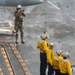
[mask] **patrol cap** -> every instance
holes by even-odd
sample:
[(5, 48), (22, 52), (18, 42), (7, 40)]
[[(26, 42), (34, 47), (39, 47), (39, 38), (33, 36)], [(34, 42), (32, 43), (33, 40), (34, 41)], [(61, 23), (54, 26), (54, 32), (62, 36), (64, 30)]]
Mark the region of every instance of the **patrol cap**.
[(59, 56), (62, 52), (62, 50), (57, 50), (56, 52)]
[(70, 57), (69, 56), (68, 52), (63, 52), (62, 56), (68, 58), (66, 57)]
[(17, 5), (17, 9), (18, 8), (22, 9), (22, 6), (21, 5)]

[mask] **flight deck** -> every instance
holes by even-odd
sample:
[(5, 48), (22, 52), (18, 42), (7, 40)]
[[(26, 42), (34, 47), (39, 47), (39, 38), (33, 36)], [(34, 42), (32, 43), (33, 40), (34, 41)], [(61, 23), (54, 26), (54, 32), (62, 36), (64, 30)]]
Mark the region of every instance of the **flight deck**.
[[(40, 37), (44, 30), (45, 31), (46, 31), (48, 35), (48, 39), (47, 40), (50, 44), (50, 42), (54, 43), (54, 52), (61, 49), (64, 53), (66, 51), (68, 52), (70, 57), (69, 59), (71, 63), (71, 66), (74, 68), (73, 75), (75, 75), (75, 0), (43, 0), (44, 2), (42, 4), (33, 6), (24, 6), (23, 9), (25, 11), (26, 17), (25, 16), (23, 24), (24, 26), (24, 34), (25, 44), (21, 44), (21, 41), (19, 37), (19, 43), (16, 47), (15, 42), (15, 37), (6, 35), (0, 35), (0, 74), (6, 75), (10, 75), (10, 71), (12, 75), (14, 74), (17, 75), (25, 75), (30, 73), (30, 75), (40, 75), (40, 51), (36, 48), (36, 44)], [(0, 10), (0, 21), (6, 20), (10, 20), (14, 21), (13, 11), (14, 12), (16, 8), (17, 7), (2, 7), (1, 5)], [(34, 3), (32, 2), (37, 0), (35, 0), (31, 0), (31, 2), (32, 3)], [(17, 54), (21, 55), (20, 57), (15, 55), (19, 55)], [(20, 58), (21, 56), (22, 60), (20, 61)], [(26, 1), (30, 1), (30, 0), (23, 0)], [(2, 51), (6, 51), (4, 52), (2, 54)], [(20, 62), (24, 62), (24, 64), (22, 63), (20, 63)], [(15, 2), (12, 0), (11, 2), (13, 5), (12, 1)], [(6, 0), (2, 0), (2, 2), (4, 1)], [(42, 0), (38, 0), (36, 1), (40, 1)], [(9, 4), (11, 3), (6, 2)], [(24, 3), (28, 4), (26, 2)], [(0, 3), (2, 4), (1, 1)], [(7, 59), (6, 61), (4, 60)], [(3, 40), (4, 39), (6, 40)], [(6, 54), (3, 54), (4, 53)], [(7, 56), (4, 56), (5, 55)], [(7, 64), (8, 63), (10, 64)]]
[(0, 75), (30, 75), (28, 71), (27, 67), (20, 55), (18, 51), (16, 46), (9, 40), (0, 40)]

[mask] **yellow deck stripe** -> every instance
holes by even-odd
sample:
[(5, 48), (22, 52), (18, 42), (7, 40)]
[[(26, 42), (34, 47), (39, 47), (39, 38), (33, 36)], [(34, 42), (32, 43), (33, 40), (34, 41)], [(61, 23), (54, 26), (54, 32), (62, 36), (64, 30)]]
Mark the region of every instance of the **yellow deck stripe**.
[(4, 75), (1, 68), (0, 69), (0, 75)]
[(8, 70), (10, 74), (10, 75), (14, 75), (13, 71), (11, 67), (7, 56), (5, 51), (3, 47), (2, 46), (1, 51), (2, 53), (7, 66)]
[[(13, 51), (21, 65), (26, 75), (30, 75), (29, 71), (28, 70), (26, 65), (25, 64), (18, 51), (13, 43), (11, 43), (11, 40), (0, 40), (0, 42), (8, 42), (10, 45)], [(14, 74), (11, 67), (9, 63), (9, 61), (6, 55), (4, 48), (0, 46), (1, 48), (2, 53), (5, 60), (7, 66), (10, 73), (10, 75), (14, 75)]]
[(21, 65), (26, 75), (30, 75), (29, 71), (28, 70), (26, 65), (25, 64), (18, 51), (13, 43), (10, 43), (10, 45), (13, 51)]
[(11, 40), (0, 40), (0, 42), (11, 42)]

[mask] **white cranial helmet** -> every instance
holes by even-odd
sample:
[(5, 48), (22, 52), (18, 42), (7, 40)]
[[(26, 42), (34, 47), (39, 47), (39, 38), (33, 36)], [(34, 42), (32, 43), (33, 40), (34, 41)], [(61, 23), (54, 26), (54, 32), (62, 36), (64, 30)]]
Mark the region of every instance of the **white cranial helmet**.
[(22, 6), (21, 5), (17, 5), (17, 9), (18, 8), (22, 9)]
[(61, 56), (62, 50), (58, 50), (56, 52), (59, 56), (60, 54)]
[(68, 58), (66, 57), (70, 57), (69, 56), (68, 52), (64, 52), (62, 55), (62, 56)]

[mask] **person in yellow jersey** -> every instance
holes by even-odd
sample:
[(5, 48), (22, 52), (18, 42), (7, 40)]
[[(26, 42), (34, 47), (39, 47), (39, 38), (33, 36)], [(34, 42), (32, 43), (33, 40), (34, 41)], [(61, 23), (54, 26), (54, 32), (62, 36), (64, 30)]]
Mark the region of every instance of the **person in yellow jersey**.
[(46, 41), (47, 37), (46, 39), (47, 35), (46, 37), (43, 33), (41, 36), (41, 38), (38, 42), (37, 44), (37, 48), (40, 49), (40, 75), (46, 75), (46, 71), (47, 63), (47, 58), (46, 53), (48, 49), (47, 42)]
[(62, 56), (64, 57), (60, 60), (59, 64), (60, 72), (61, 74), (59, 75), (72, 75), (72, 71), (70, 61), (68, 59), (69, 55), (68, 52), (63, 52)]
[(55, 75), (60, 75), (59, 64), (59, 60), (62, 58), (61, 53), (62, 55), (62, 50), (60, 50), (56, 51), (56, 53), (57, 55), (54, 56), (52, 60), (52, 65), (54, 69), (55, 73)]
[(47, 59), (48, 71), (48, 75), (54, 75), (54, 70), (52, 65), (52, 61), (54, 54), (54, 49), (53, 51), (54, 46), (53, 43), (49, 43), (51, 44), (48, 44), (48, 48), (49, 48), (47, 52)]

